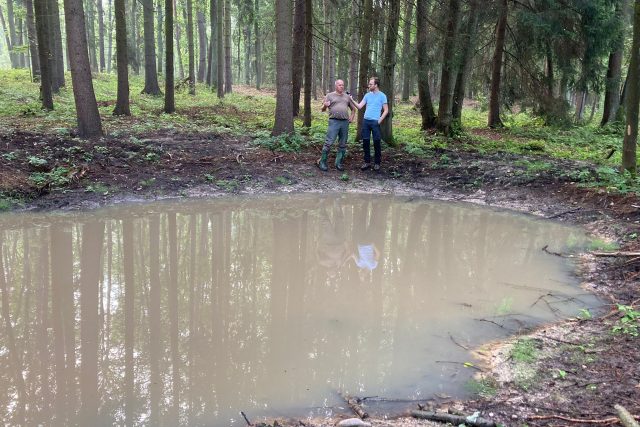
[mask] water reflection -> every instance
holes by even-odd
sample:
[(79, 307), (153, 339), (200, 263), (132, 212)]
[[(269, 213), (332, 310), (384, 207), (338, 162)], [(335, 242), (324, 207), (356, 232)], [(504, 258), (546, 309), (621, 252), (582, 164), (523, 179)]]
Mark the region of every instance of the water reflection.
[(471, 357), (456, 343), (470, 346), (552, 318), (574, 314), (597, 303), (573, 284), (568, 266), (539, 250), (545, 245), (558, 252), (583, 238), (579, 232), (559, 225), (475, 207), (383, 197), (350, 196), (321, 198), (306, 196), (183, 204), (159, 204), (109, 209), (85, 214), (0, 216), (0, 289), (2, 300), (2, 332), (0, 346), (0, 417), (11, 425), (242, 425), (238, 412), (275, 414), (337, 405), (337, 390), (359, 395), (413, 399), (426, 398), (437, 392), (461, 395), (471, 373), (461, 365)]

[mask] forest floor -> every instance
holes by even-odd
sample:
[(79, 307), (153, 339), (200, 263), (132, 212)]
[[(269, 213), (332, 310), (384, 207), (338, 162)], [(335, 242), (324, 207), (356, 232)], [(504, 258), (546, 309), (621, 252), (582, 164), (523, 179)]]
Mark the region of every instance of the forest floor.
[[(179, 94), (178, 115), (160, 115), (161, 99), (137, 95), (132, 102), (133, 117), (115, 118), (110, 114), (115, 96), (113, 78), (100, 75), (94, 80), (107, 136), (90, 142), (73, 137), (73, 101), (68, 88), (56, 100), (56, 112), (43, 113), (37, 109), (37, 86), (26, 82), (26, 75), (6, 74), (0, 84), (0, 125), (0, 210), (89, 209), (111, 204), (171, 198), (300, 192), (382, 193), (461, 201), (504, 208), (581, 226), (604, 243), (602, 248), (631, 252), (640, 250), (640, 199), (615, 172), (617, 133), (588, 133), (581, 128), (570, 134), (539, 127), (518, 133), (516, 128), (499, 132), (472, 125), (473, 115), (463, 121), (469, 132), (457, 138), (444, 140), (434, 136), (427, 145), (418, 128), (419, 116), (409, 105), (394, 117), (398, 146), (383, 148), (382, 172), (360, 171), (361, 151), (357, 144), (350, 144), (344, 172), (335, 171), (332, 154), (328, 173), (317, 168), (327, 118), (316, 116), (310, 134), (285, 141), (268, 138), (274, 103), (267, 92), (242, 94), (221, 103), (202, 91), (198, 99)], [(585, 287), (599, 294), (606, 303), (604, 315), (585, 313), (580, 317), (519, 334), (508, 340), (477, 349), (483, 371), (476, 381), (476, 397), (460, 403), (438, 398), (423, 403), (423, 409), (438, 409), (470, 415), (479, 410), (481, 416), (506, 426), (620, 425), (613, 406), (620, 403), (636, 416), (640, 415), (640, 358), (638, 333), (640, 317), (640, 256), (602, 257), (589, 253), (582, 255), (579, 274)], [(393, 420), (372, 419), (373, 426), (419, 426), (432, 424), (394, 414)], [(304, 425), (332, 425), (338, 420), (303, 420)], [(302, 425), (296, 420), (280, 420), (280, 425)], [(141, 81), (133, 80), (132, 94), (139, 92)]]
[[(7, 199), (22, 200), (23, 209), (51, 210), (91, 208), (109, 204), (172, 197), (198, 197), (235, 193), (324, 192), (373, 192), (423, 196), (436, 199), (466, 201), (511, 209), (582, 226), (595, 235), (618, 243), (620, 250), (639, 250), (640, 202), (635, 195), (615, 195), (603, 190), (582, 188), (568, 180), (563, 171), (584, 167), (584, 163), (547, 159), (554, 166), (541, 171), (532, 171), (521, 155), (499, 153), (483, 154), (455, 149), (455, 145), (434, 152), (433, 158), (417, 157), (397, 148), (385, 147), (381, 173), (359, 171), (361, 154), (354, 145), (346, 161), (346, 172), (322, 172), (316, 167), (320, 146), (308, 147), (294, 153), (275, 152), (253, 144), (251, 138), (205, 133), (162, 131), (147, 134), (143, 139), (125, 133), (92, 141), (81, 141), (71, 137), (4, 129), (0, 134), (0, 191)], [(631, 333), (613, 334), (611, 329), (626, 315), (615, 308), (617, 304), (637, 306), (640, 296), (640, 264), (637, 257), (598, 257), (583, 255), (581, 274), (584, 283), (611, 304), (607, 314), (599, 317), (578, 319), (528, 332), (537, 357), (528, 362), (524, 374), (522, 363), (512, 357), (510, 352), (515, 342), (522, 342), (524, 335), (479, 350), (485, 364), (478, 397), (464, 402), (424, 402), (427, 409), (455, 409), (467, 415), (479, 410), (482, 416), (505, 425), (588, 425), (596, 421), (609, 420), (608, 424), (616, 425), (614, 403), (622, 404), (634, 414), (640, 414), (640, 357), (637, 339)], [(373, 420), (374, 425), (424, 425), (428, 423), (404, 418), (395, 421)], [(314, 425), (328, 425), (318, 419)]]

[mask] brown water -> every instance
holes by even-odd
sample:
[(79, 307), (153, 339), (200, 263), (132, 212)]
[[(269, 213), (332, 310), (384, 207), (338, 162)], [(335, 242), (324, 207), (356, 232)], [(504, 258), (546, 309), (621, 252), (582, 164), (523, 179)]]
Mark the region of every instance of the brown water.
[(239, 410), (253, 418), (261, 415), (330, 414), (344, 406), (337, 392), (378, 397), (369, 400), (383, 408), (387, 400), (425, 399), (444, 394), (461, 397), (474, 370), (462, 365), (473, 360), (465, 349), (549, 320), (576, 315), (581, 308), (596, 307), (597, 301), (576, 286), (570, 263), (540, 250), (563, 251), (586, 240), (580, 231), (550, 222), (474, 206), (388, 197), (303, 195), (125, 206), (84, 213), (0, 215), (0, 289), (2, 300), (2, 322), (0, 340), (0, 419), (12, 425), (244, 425)]

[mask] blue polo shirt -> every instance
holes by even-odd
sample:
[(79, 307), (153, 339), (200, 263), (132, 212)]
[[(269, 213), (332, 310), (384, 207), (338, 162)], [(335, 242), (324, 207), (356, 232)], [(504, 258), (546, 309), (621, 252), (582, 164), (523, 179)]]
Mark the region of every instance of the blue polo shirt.
[(381, 116), (383, 105), (388, 103), (386, 95), (380, 91), (375, 92), (369, 92), (364, 96), (363, 100), (365, 101), (366, 107), (364, 115), (364, 120), (379, 120)]

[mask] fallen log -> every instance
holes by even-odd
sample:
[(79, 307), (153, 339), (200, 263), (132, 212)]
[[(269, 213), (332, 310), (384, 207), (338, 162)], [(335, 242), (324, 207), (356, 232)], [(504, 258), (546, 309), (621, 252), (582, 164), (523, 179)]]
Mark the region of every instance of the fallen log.
[(355, 412), (357, 416), (364, 420), (370, 416), (362, 409), (359, 400), (346, 394), (339, 392), (338, 393), (345, 401), (351, 409)]
[(633, 415), (629, 413), (627, 409), (621, 405), (617, 404), (613, 406), (617, 412), (621, 422), (624, 427), (639, 427), (639, 424), (635, 420)]
[(455, 425), (465, 424), (470, 426), (479, 427), (496, 427), (496, 424), (492, 421), (474, 415), (465, 417), (465, 416), (456, 415), (445, 413), (428, 411), (412, 410), (411, 415), (415, 418), (417, 418), (448, 423)]
[(591, 252), (592, 255), (602, 257), (640, 257), (640, 252), (634, 251), (617, 251), (615, 252)]

